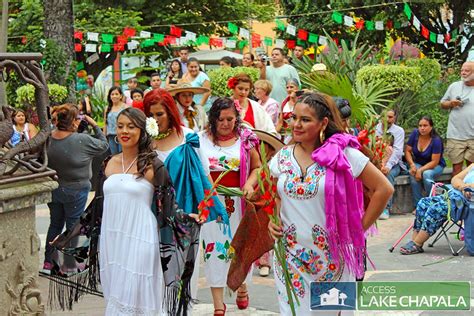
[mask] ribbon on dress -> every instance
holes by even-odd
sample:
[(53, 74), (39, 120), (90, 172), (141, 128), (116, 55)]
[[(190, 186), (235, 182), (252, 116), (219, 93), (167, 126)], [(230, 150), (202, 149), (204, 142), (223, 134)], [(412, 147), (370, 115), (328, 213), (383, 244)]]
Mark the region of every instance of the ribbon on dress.
[[(254, 132), (247, 128), (241, 128), (240, 133), (241, 144), (240, 153), (240, 188), (242, 189), (246, 182), (248, 178), (250, 171), (250, 150), (257, 147), (259, 143), (259, 140), (257, 136)], [(245, 212), (245, 198), (241, 198), (241, 210), (243, 216)]]

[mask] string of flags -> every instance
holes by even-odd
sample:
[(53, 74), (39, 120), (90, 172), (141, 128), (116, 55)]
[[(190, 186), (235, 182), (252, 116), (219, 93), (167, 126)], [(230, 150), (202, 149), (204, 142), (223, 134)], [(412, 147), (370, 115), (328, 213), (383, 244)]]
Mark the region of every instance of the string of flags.
[[(285, 22), (280, 19), (275, 19), (276, 29), (294, 37), (294, 39), (282, 39), (265, 36), (252, 32), (231, 22), (226, 23), (231, 37), (220, 37), (201, 35), (170, 24), (169, 34), (165, 34), (142, 31), (138, 32), (135, 28), (125, 27), (120, 35), (103, 33), (74, 31), (75, 52), (98, 53), (108, 53), (112, 51), (121, 52), (156, 46), (181, 46), (206, 44), (217, 48), (242, 49), (250, 44), (254, 47), (266, 46), (285, 47), (292, 49), (297, 45), (309, 46), (314, 45), (326, 45), (328, 40), (326, 36), (313, 33)], [(345, 15), (337, 11), (332, 12), (331, 19), (337, 24), (343, 25), (357, 31), (361, 30), (374, 31), (382, 31), (402, 28), (411, 24), (417, 31), (421, 32), (421, 36), (434, 43), (442, 44), (447, 43), (458, 35), (457, 29), (445, 34), (437, 34), (428, 30), (413, 13), (408, 3), (405, 2), (403, 10), (408, 20), (403, 22), (391, 20), (365, 20), (360, 17)], [(340, 39), (333, 38), (338, 44)]]

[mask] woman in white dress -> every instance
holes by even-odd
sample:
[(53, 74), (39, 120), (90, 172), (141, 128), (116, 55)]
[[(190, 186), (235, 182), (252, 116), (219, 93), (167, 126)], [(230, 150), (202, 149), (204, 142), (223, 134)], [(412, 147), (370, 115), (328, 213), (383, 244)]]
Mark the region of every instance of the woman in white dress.
[(291, 123), (293, 110), (297, 100), (296, 92), (297, 92), (299, 88), (299, 84), (298, 80), (294, 78), (291, 78), (286, 81), (286, 87), (288, 95), (282, 103), (277, 125), (276, 124), (276, 129), (280, 134), (284, 143), (286, 144), (290, 143), (292, 136)]
[[(278, 195), (281, 202), (280, 210), (281, 226), (269, 223), (269, 231), (275, 239), (282, 237), (286, 252), (286, 259), (293, 288), (300, 303), (296, 308), (296, 315), (320, 315), (320, 311), (310, 311), (310, 283), (314, 281), (353, 281), (364, 272), (363, 259), (365, 252), (364, 233), (377, 219), (394, 190), (380, 171), (357, 149), (359, 145), (355, 137), (344, 133), (340, 117), (334, 103), (330, 97), (317, 93), (304, 93), (294, 107), (292, 124), (294, 144), (282, 148), (270, 162), (270, 170), (276, 182)], [(279, 297), (280, 313), (287, 316), (291, 313), (281, 267), (277, 261), (275, 265), (274, 273)], [(373, 194), (364, 214), (362, 199), (362, 184)]]
[[(255, 134), (248, 129), (240, 126), (241, 121), (240, 114), (235, 107), (235, 101), (229, 98), (219, 98), (214, 101), (209, 113), (209, 125), (207, 130), (199, 133), (203, 153), (209, 162), (212, 178), (215, 179), (224, 171), (232, 167), (232, 172), (227, 173), (220, 182), (221, 186), (241, 188), (245, 195), (252, 193), (257, 180), (257, 171), (260, 164), (259, 156), (255, 147), (259, 144)], [(214, 221), (203, 225), (201, 235), (202, 239), (205, 275), (213, 297), (214, 307), (214, 315), (221, 315), (225, 314), (226, 307), (223, 301), (225, 288), (227, 284), (227, 277), (233, 253), (230, 244), (232, 240), (219, 223)], [(240, 198), (219, 196), (219, 200), (225, 205), (228, 214), (232, 236), (234, 235), (243, 216), (243, 204)], [(249, 298), (245, 282), (237, 292), (236, 303), (239, 309), (246, 309), (249, 304)], [(251, 273), (250, 272), (246, 281), (250, 281)]]

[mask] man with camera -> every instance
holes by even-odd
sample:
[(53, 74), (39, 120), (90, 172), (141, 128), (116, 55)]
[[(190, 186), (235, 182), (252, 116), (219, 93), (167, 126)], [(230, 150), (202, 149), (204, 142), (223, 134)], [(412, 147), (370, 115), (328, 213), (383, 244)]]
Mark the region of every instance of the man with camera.
[(274, 99), (281, 104), (287, 96), (286, 83), (289, 79), (295, 78), (300, 84), (300, 79), (297, 70), (292, 66), (284, 63), (285, 56), (285, 52), (280, 48), (275, 48), (272, 50), (271, 61), (272, 65), (266, 66), (267, 59), (263, 56), (260, 56), (259, 61), (255, 64), (260, 70), (260, 79), (266, 79), (270, 81), (273, 87), (270, 97)]
[(474, 160), (474, 61), (463, 63), (461, 70), (461, 80), (451, 84), (443, 97), (441, 101), (441, 108), (450, 110), (447, 132), (447, 139), (446, 154), (453, 164), (453, 176), (461, 172), (465, 160), (468, 167)]

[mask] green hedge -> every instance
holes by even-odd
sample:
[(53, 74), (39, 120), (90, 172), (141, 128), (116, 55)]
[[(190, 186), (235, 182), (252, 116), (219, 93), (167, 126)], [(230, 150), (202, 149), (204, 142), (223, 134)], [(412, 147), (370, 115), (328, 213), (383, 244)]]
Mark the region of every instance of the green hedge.
[(436, 59), (425, 58), (419, 59), (420, 58), (409, 59), (405, 62), (406, 66), (413, 67), (419, 67), (421, 71), (420, 73), (424, 81), (439, 80), (441, 76), (441, 66)]
[[(27, 84), (20, 87), (16, 90), (16, 101), (19, 106), (29, 105), (33, 105), (35, 101), (34, 92), (35, 94), (35, 88), (31, 84)], [(68, 95), (68, 92), (66, 87), (56, 84), (48, 84), (49, 96), (50, 101), (52, 105), (61, 103), (65, 101)]]
[(416, 91), (419, 89), (423, 80), (420, 71), (420, 67), (413, 67), (394, 65), (369, 65), (361, 68), (357, 73), (357, 80), (363, 82), (368, 83), (381, 80), (390, 86), (395, 87), (399, 91), (409, 90)]
[(221, 67), (209, 71), (208, 75), (211, 81), (212, 95), (220, 97), (228, 96), (232, 96), (232, 92), (227, 86), (227, 81), (232, 77), (238, 74), (243, 73), (248, 74), (253, 81), (254, 82), (259, 79), (259, 70), (255, 68), (245, 67), (237, 67), (233, 68), (229, 67)]

